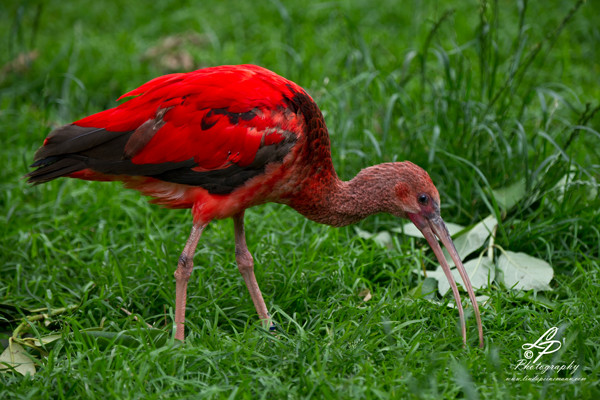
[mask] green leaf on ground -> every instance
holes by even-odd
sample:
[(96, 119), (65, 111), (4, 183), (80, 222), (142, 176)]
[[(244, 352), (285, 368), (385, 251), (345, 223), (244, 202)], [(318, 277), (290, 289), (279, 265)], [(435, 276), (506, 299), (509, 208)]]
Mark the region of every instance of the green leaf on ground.
[(377, 244), (382, 247), (390, 249), (393, 247), (393, 243), (392, 238), (389, 232), (383, 231), (375, 233), (371, 233), (365, 230), (355, 227), (355, 230), (358, 236), (364, 239), (373, 240)]
[(553, 268), (546, 261), (533, 257), (521, 252), (503, 251), (497, 260), (499, 269), (502, 273), (500, 280), (506, 287), (525, 290), (551, 290), (549, 283), (553, 277)]
[[(474, 290), (487, 287), (489, 282), (493, 281), (495, 277), (495, 270), (494, 263), (487, 257), (479, 257), (479, 258), (467, 261), (464, 265)], [(438, 291), (443, 297), (450, 288), (450, 285), (442, 268), (439, 265), (436, 270), (427, 272), (428, 277), (435, 278), (438, 282)], [(463, 286), (462, 279), (457, 269), (453, 268), (451, 271), (457, 285)]]
[(410, 290), (410, 296), (414, 298), (423, 298), (431, 300), (435, 297), (435, 292), (437, 289), (437, 280), (432, 277), (427, 277), (417, 286)]
[[(462, 261), (468, 256), (482, 247), (491, 234), (494, 228), (497, 224), (497, 219), (492, 215), (490, 215), (472, 227), (467, 233), (460, 236), (454, 240), (455, 247)], [(450, 266), (455, 265), (448, 253), (444, 248), (444, 255)]]
[[(425, 238), (415, 225), (411, 222), (407, 222), (399, 228), (392, 228), (391, 231), (404, 234), (405, 235), (420, 238)], [(453, 223), (446, 223), (446, 227), (447, 227), (450, 234), (452, 236), (464, 229), (464, 227), (460, 225)]]
[(492, 191), (493, 195), (497, 202), (503, 209), (507, 210), (511, 208), (526, 196), (526, 186), (525, 179), (521, 179), (516, 182), (508, 186), (497, 189)]

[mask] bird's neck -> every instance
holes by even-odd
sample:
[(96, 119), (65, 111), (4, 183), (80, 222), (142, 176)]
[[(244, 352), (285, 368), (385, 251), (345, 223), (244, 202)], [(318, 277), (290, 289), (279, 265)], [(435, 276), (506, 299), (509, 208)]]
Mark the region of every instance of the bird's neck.
[(288, 191), (285, 196), (279, 197), (276, 200), (287, 204), (306, 217), (317, 222), (334, 226), (342, 226), (357, 222), (370, 215), (389, 210), (384, 203), (390, 197), (387, 192), (388, 188), (383, 185), (388, 182), (382, 179), (380, 166), (369, 167), (361, 171), (356, 177), (349, 181), (343, 181), (339, 179), (335, 171), (331, 157), (329, 136), (321, 111), (308, 95), (296, 95), (294, 99), (296, 108), (301, 111), (306, 122), (299, 136), (303, 141), (297, 145), (296, 164), (293, 181), (288, 187)]
[(309, 184), (303, 188), (301, 195), (294, 198), (289, 204), (301, 214), (314, 221), (333, 226), (345, 226), (359, 221), (370, 215), (386, 211), (390, 208), (387, 202), (386, 188), (379, 179), (373, 179), (371, 172), (367, 169), (362, 171), (356, 177), (349, 181), (341, 181), (335, 173), (320, 177), (317, 185)]

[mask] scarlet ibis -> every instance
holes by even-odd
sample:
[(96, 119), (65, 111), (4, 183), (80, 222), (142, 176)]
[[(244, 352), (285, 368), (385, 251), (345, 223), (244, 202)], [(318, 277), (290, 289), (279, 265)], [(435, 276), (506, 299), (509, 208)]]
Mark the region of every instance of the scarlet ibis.
[(254, 274), (254, 262), (246, 244), (244, 229), (244, 213), (247, 208), (269, 202), (286, 204), (311, 220), (337, 227), (354, 223), (370, 215), (382, 212), (412, 220), (430, 244), (450, 283), (459, 313), (463, 343), (466, 344), (466, 328), (460, 294), (437, 239), (446, 247), (463, 280), (475, 313), (481, 348), (483, 344), (483, 332), (479, 310), (471, 283), (440, 214), (440, 200), (438, 192), (427, 172), (409, 161), (379, 164), (362, 170), (349, 182), (338, 178), (331, 159), (329, 136), (322, 113), (310, 95), (296, 84), (262, 67), (251, 65), (208, 67), (192, 72), (166, 75), (154, 79), (120, 97), (130, 99), (114, 107), (53, 130), (36, 153), (28, 181), (37, 184), (63, 176), (98, 181), (122, 181), (125, 185), (153, 198), (152, 202), (171, 208), (192, 208), (193, 226), (175, 270), (176, 287), (175, 338), (183, 341), (187, 286), (193, 267), (193, 256), (200, 237), (210, 220), (230, 218), (234, 220), (236, 261), (260, 319), (269, 327), (273, 325)]

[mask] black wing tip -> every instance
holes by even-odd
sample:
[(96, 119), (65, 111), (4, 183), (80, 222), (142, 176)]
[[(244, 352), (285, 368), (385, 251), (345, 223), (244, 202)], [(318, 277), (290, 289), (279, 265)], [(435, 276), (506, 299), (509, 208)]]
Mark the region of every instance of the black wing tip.
[(60, 157), (54, 156), (50, 157), (48, 157), (41, 159), (36, 160), (33, 164), (29, 165), (30, 168), (34, 168), (41, 167), (51, 164), (59, 160)]
[(39, 185), (55, 178), (48, 179), (43, 176), (46, 175), (45, 167), (46, 167), (58, 161), (59, 157), (53, 156), (55, 157), (50, 157), (39, 159), (30, 165), (29, 164), (29, 168), (38, 168), (22, 176), (22, 179), (27, 179), (27, 183), (34, 185)]
[[(27, 179), (27, 183), (33, 186), (36, 186), (49, 181), (53, 179), (44, 179), (32, 177), (30, 177)], [(24, 176), (24, 178), (26, 177), (28, 176)]]
[(49, 181), (50, 179), (45, 178), (43, 175), (46, 175), (41, 172), (41, 168), (40, 168), (36, 170), (28, 173), (22, 176), (21, 179), (26, 179), (27, 183), (35, 186)]
[(23, 178), (26, 178), (28, 183), (35, 185), (47, 182), (63, 176), (65, 176), (82, 169), (86, 167), (83, 161), (75, 158), (68, 158), (56, 156), (53, 156), (35, 161), (31, 166), (33, 168), (37, 167), (37, 169), (24, 175)]
[(22, 176), (22, 179), (26, 179), (28, 184), (37, 185), (47, 182), (56, 178), (57, 177), (49, 177), (47, 172), (43, 166)]

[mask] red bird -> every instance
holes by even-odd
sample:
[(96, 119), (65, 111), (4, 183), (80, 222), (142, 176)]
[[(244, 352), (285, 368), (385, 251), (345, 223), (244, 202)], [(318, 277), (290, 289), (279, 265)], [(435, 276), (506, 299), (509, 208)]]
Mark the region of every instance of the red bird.
[(274, 328), (255, 277), (253, 259), (246, 245), (243, 220), (246, 208), (269, 202), (286, 204), (314, 222), (343, 227), (380, 211), (411, 220), (427, 239), (450, 282), (460, 316), (463, 343), (466, 344), (466, 329), (460, 295), (437, 239), (447, 248), (462, 278), (474, 309), (478, 327), (479, 343), (483, 347), (483, 333), (479, 310), (471, 284), (440, 214), (440, 195), (426, 172), (411, 162), (384, 163), (364, 169), (353, 179), (347, 182), (339, 179), (332, 164), (329, 136), (322, 114), (313, 99), (298, 85), (264, 68), (252, 65), (208, 67), (194, 72), (165, 75), (152, 80), (120, 97), (130, 99), (116, 107), (92, 115), (52, 131), (36, 153), (32, 167), (38, 168), (27, 175), (31, 183), (43, 183), (62, 176), (99, 181), (121, 180), (126, 186), (154, 198), (153, 202), (172, 208), (192, 208), (193, 226), (175, 272), (176, 285), (175, 338), (183, 341), (187, 286), (193, 267), (193, 256), (200, 237), (209, 222), (215, 219), (233, 218), (235, 229), (235, 248), (236, 260), (260, 319), (269, 327)]

